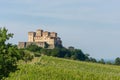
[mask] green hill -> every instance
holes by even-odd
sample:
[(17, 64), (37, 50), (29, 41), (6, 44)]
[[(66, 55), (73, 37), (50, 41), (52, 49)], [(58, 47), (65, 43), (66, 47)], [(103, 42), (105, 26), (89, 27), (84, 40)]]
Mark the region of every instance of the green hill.
[(20, 70), (18, 70), (14, 73), (9, 74), (11, 75), (5, 80), (120, 80), (120, 68), (119, 66), (107, 65), (93, 63), (83, 62), (71, 60), (64, 59), (52, 57), (44, 56), (43, 56), (39, 58), (35, 58), (32, 62), (25, 63), (23, 62), (19, 62), (19, 66)]

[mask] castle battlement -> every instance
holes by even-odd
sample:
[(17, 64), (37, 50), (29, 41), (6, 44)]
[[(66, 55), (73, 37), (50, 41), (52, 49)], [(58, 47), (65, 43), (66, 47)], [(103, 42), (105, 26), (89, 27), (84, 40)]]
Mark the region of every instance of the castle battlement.
[(44, 31), (41, 29), (37, 29), (36, 32), (30, 31), (32, 32), (28, 32), (28, 41), (26, 42), (19, 42), (18, 47), (20, 48), (24, 48), (28, 46), (33, 43), (39, 46), (44, 48), (47, 43), (48, 47), (48, 48), (52, 49), (56, 47), (57, 46), (62, 46), (62, 42), (60, 38), (58, 36), (57, 38), (57, 33), (55, 32)]

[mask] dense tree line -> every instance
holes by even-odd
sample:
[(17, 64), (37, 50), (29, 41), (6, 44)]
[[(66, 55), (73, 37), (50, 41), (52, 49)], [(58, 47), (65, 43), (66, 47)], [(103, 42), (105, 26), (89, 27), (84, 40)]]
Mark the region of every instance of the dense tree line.
[(57, 47), (53, 49), (49, 49), (38, 47), (37, 45), (33, 44), (30, 45), (25, 49), (30, 51), (35, 53), (33, 54), (38, 57), (42, 55), (54, 56), (55, 57), (64, 58), (76, 60), (84, 61), (96, 63), (105, 64), (120, 65), (120, 59), (118, 56), (115, 60), (114, 63), (109, 61), (106, 62), (104, 59), (96, 60), (96, 59), (92, 57), (91, 58), (89, 54), (85, 54), (81, 51), (83, 50), (78, 49), (74, 49), (73, 47), (68, 48), (68, 49), (64, 47)]
[(73, 50), (62, 47), (57, 47), (53, 49), (49, 49), (38, 47), (37, 45), (33, 44), (32, 44), (25, 49), (28, 50), (36, 53), (33, 53), (36, 55), (34, 56), (46, 55), (56, 57), (62, 58), (66, 58), (71, 59), (84, 61), (88, 59), (88, 55), (87, 57), (80, 49), (73, 49)]

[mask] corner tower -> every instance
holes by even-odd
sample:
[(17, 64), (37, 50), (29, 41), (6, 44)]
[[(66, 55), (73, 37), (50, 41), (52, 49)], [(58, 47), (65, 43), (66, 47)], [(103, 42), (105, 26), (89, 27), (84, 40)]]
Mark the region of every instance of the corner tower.
[(34, 42), (34, 40), (35, 32), (28, 32), (28, 42)]
[(51, 32), (50, 35), (52, 37), (57, 37), (57, 33), (55, 32)]
[(40, 38), (43, 34), (42, 35), (43, 31), (44, 30), (38, 29), (36, 32), (36, 36), (40, 36)]

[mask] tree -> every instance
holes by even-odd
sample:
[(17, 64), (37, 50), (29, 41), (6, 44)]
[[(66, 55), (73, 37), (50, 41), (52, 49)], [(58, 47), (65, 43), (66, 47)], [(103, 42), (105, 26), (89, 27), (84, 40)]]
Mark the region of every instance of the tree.
[(35, 44), (32, 44), (28, 46), (27, 47), (26, 49), (33, 52), (40, 52), (41, 49), (43, 49)]
[(84, 53), (79, 49), (75, 49), (74, 51), (71, 51), (71, 58), (75, 60), (78, 60), (85, 61), (86, 57)]
[(104, 59), (102, 59), (98, 61), (98, 63), (105, 64), (105, 63)]
[(89, 55), (90, 56), (89, 54), (85, 54), (85, 61), (90, 61)]
[(114, 64), (110, 61), (107, 61), (106, 64), (110, 65)]
[(118, 56), (115, 60), (115, 65), (120, 65), (120, 58)]
[(30, 52), (31, 51), (24, 50), (22, 59), (27, 63), (27, 62), (32, 60), (34, 57), (34, 53)]
[(90, 57), (89, 60), (91, 62), (97, 63), (96, 62), (98, 61), (94, 58)]
[(2, 77), (7, 77), (11, 71), (15, 71), (17, 69), (17, 65), (16, 64), (17, 60), (21, 59), (20, 58), (19, 50), (18, 50), (16, 46), (13, 45), (8, 43), (6, 45), (6, 41), (13, 37), (13, 34), (12, 33), (8, 33), (8, 30), (5, 28), (0, 28), (0, 79), (2, 79)]
[(60, 48), (54, 48), (53, 50), (52, 48), (51, 55), (51, 56), (58, 57), (58, 56), (60, 53)]

